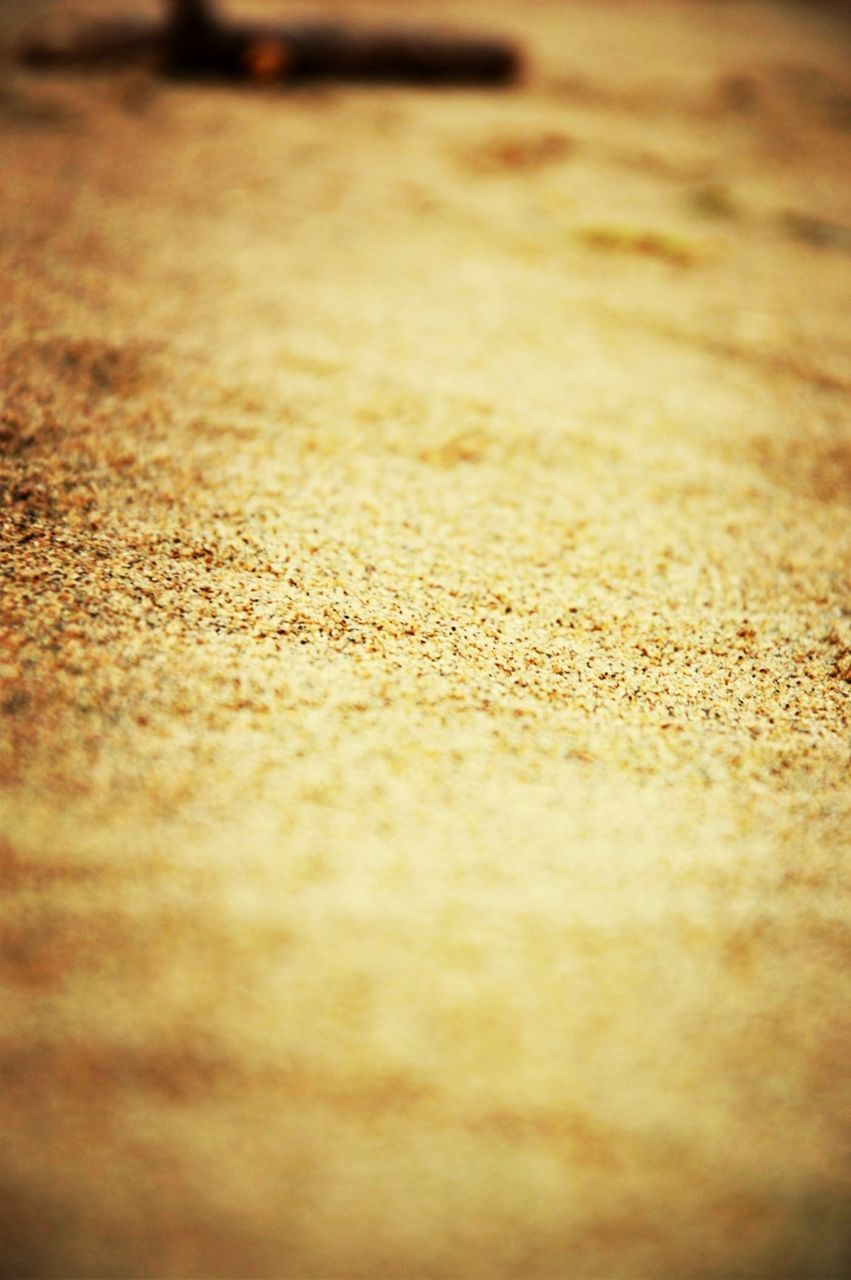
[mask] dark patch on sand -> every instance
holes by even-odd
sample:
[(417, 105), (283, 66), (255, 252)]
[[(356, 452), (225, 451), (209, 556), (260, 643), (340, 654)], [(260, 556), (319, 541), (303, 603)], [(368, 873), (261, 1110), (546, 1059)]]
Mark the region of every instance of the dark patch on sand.
[(9, 893), (32, 889), (39, 890), (48, 888), (53, 885), (89, 879), (94, 873), (91, 868), (78, 867), (64, 863), (24, 857), (13, 846), (9, 841), (0, 838), (0, 892)]
[(792, 491), (822, 503), (851, 506), (851, 438), (808, 440), (804, 438), (789, 440), (775, 440), (767, 437), (755, 442), (754, 452), (757, 463), (772, 481)]
[(64, 389), (97, 398), (109, 395), (134, 396), (149, 388), (158, 379), (154, 369), (154, 358), (160, 347), (157, 343), (136, 341), (123, 344), (116, 344), (95, 338), (56, 335), (48, 338), (27, 340), (14, 345), (0, 356), (0, 373), (10, 393), (35, 390), (54, 379)]
[(515, 175), (519, 173), (529, 174), (564, 162), (572, 156), (576, 145), (572, 137), (560, 131), (550, 130), (493, 136), (466, 148), (459, 153), (459, 160), (468, 171), (481, 175), (501, 174)]

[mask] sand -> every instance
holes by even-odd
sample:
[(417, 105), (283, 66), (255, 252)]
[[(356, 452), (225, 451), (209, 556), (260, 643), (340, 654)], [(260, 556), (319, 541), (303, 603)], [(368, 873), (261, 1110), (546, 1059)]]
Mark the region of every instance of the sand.
[[(292, 94), (162, 85), (140, 73), (8, 77), (0, 96), (1, 682), (2, 1275), (13, 1277), (839, 1278), (851, 1267), (848, 918), (851, 493), (848, 28), (814, 8), (746, 3), (494, 4), (414, 3), (405, 12), (522, 37), (530, 70), (510, 93), (330, 87)], [(3, 39), (20, 31), (22, 5), (5, 8)], [(398, 11), (375, 3), (336, 8), (378, 18)], [(109, 6), (53, 5), (57, 21)]]

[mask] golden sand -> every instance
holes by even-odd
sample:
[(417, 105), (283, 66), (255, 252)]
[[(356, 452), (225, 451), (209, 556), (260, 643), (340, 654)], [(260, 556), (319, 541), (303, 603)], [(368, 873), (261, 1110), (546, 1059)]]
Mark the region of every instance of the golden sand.
[(847, 33), (811, 10), (757, 5), (496, 3), (411, 4), (410, 13), (520, 35), (530, 51), (527, 83), (506, 94), (334, 88), (292, 94), (162, 86), (139, 75), (8, 79), (0, 97), (0, 468), (2, 884), (2, 1275), (14, 1276), (495, 1278), (842, 1277), (851, 1265), (848, 920), (851, 476)]

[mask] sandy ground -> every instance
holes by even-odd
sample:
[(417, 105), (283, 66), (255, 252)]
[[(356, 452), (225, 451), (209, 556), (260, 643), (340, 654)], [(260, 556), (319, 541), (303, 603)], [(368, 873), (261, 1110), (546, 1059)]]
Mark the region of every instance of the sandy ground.
[[(406, 13), (522, 36), (531, 66), (524, 86), (502, 94), (331, 87), (297, 94), (160, 86), (142, 74), (7, 78), (0, 94), (0, 325), (2, 548), (2, 1275), (13, 1277), (841, 1277), (851, 1271), (848, 891), (851, 656), (851, 387), (848, 31), (813, 9), (740, 3), (409, 3)], [(26, 5), (3, 11), (8, 42)], [(60, 4), (59, 19), (99, 7)]]

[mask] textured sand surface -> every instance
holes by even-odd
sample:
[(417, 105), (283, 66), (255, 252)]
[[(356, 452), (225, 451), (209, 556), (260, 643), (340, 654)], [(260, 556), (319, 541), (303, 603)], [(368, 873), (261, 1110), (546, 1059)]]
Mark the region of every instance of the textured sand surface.
[[(532, 67), (524, 87), (500, 94), (330, 88), (297, 94), (160, 86), (142, 75), (6, 79), (0, 95), (0, 470), (2, 886), (0, 1272), (13, 1277), (844, 1277), (851, 1269), (849, 931), (851, 616), (851, 220), (847, 30), (804, 8), (750, 4), (503, 4), (406, 5), (407, 12), (521, 35)], [(7, 41), (26, 5), (5, 10)], [(59, 19), (99, 7), (61, 4)]]

